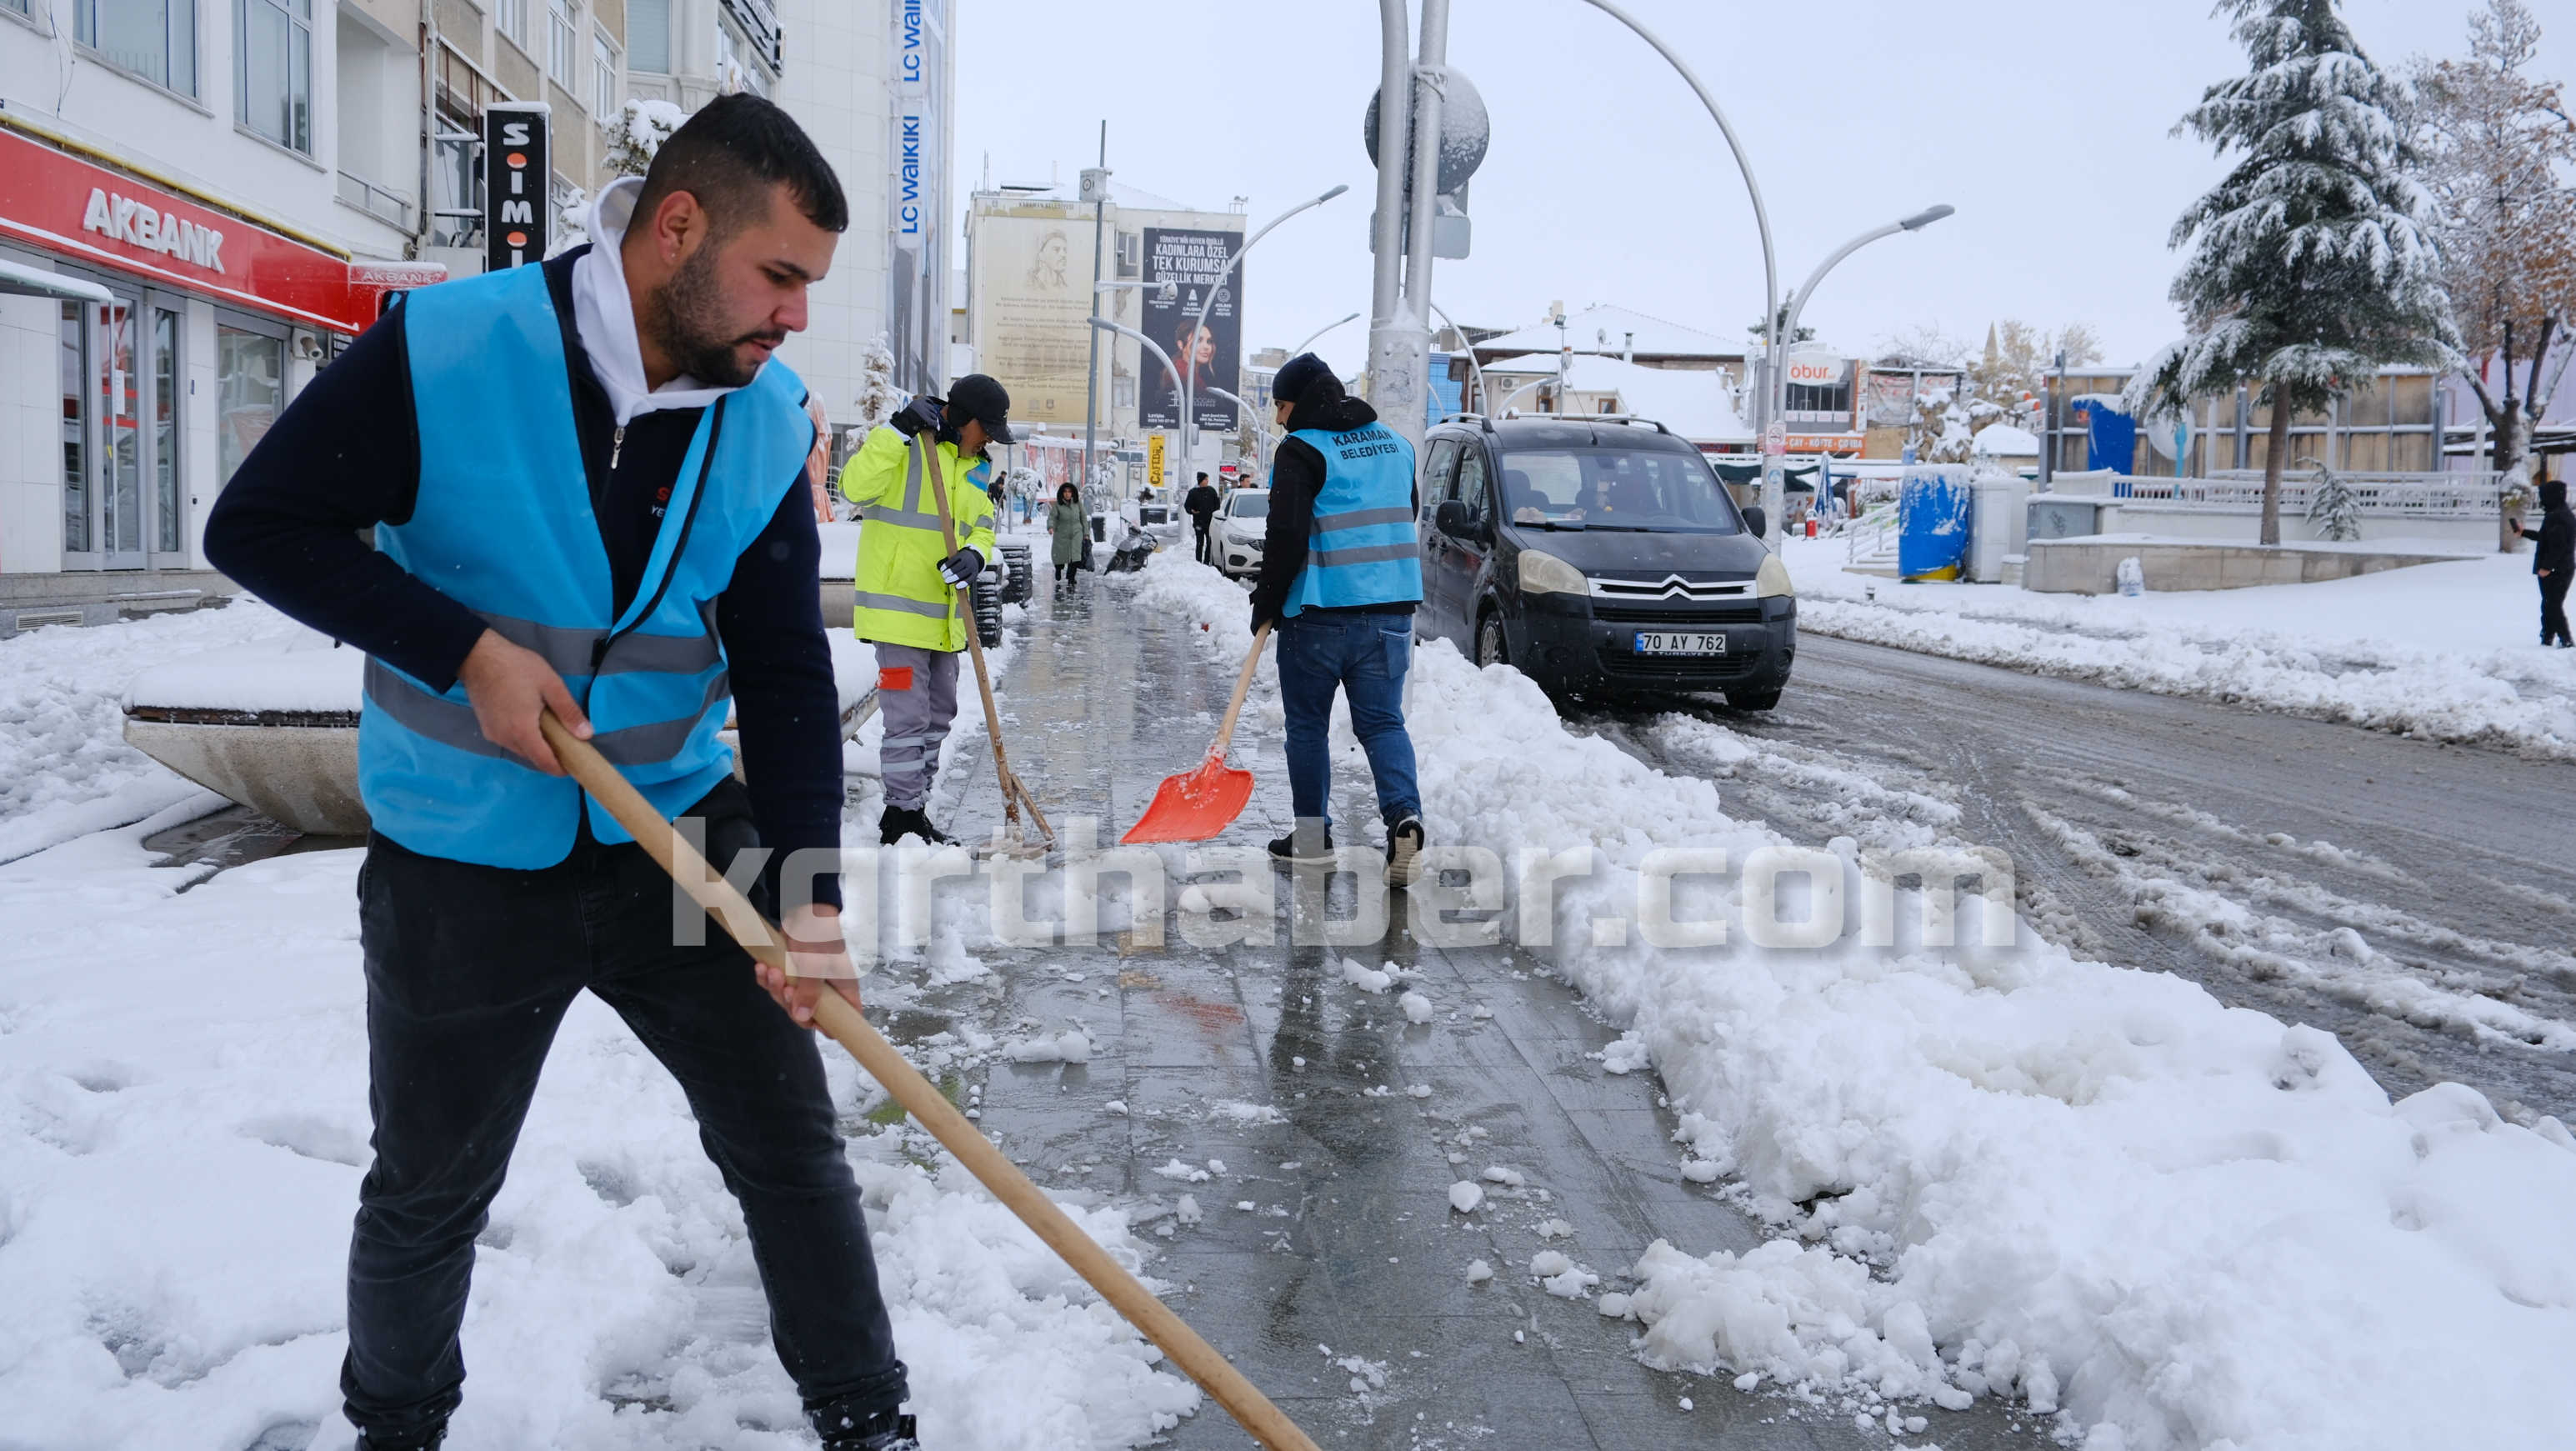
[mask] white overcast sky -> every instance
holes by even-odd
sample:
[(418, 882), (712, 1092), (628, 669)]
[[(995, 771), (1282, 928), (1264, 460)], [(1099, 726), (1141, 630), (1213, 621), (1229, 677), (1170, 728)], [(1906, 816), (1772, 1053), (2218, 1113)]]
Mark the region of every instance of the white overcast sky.
[[(1746, 143), (1772, 219), (1784, 292), (1849, 236), (1936, 201), (1959, 211), (1921, 234), (1884, 239), (1841, 264), (1803, 317), (1827, 343), (1862, 351), (1898, 328), (1926, 322), (1978, 341), (1994, 318), (2094, 324), (2114, 362), (2135, 360), (2177, 332), (2167, 235), (2175, 216), (2223, 169), (2200, 142), (2167, 134), (2206, 84), (2244, 68), (2243, 54), (2200, 0), (2081, 5), (2055, 0), (1971, 0), (1899, 5), (1877, 0), (1626, 0), (1702, 75)], [(1031, 0), (958, 0), (956, 170), (959, 205), (986, 172), (998, 183), (1070, 179), (1092, 159), (1102, 118), (1117, 179), (1210, 210), (1246, 195), (1253, 224), (1340, 181), (1352, 192), (1281, 227), (1248, 261), (1246, 347), (1283, 346), (1368, 302), (1374, 174), (1361, 144), (1361, 115), (1378, 77), (1377, 7), (1368, 0), (1230, 0), (1095, 7)], [(1678, 76), (1624, 27), (1579, 0), (1453, 0), (1450, 60), (1474, 80), (1492, 116), (1492, 150), (1472, 185), (1473, 256), (1435, 265), (1435, 300), (1464, 324), (1499, 327), (1537, 321), (1550, 303), (1614, 303), (1736, 337), (1761, 313), (1761, 255), (1743, 185), (1716, 129)], [(2363, 48), (2380, 64), (2466, 49), (2467, 0), (2345, 0)], [(2576, 81), (2576, 0), (2533, 0), (2547, 34), (2540, 73)], [(1365, 358), (1365, 318), (1316, 345), (1345, 372)]]

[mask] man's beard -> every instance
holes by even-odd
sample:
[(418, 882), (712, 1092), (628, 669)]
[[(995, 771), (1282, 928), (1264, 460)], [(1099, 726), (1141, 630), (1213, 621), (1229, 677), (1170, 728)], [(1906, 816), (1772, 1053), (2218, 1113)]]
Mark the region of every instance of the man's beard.
[(712, 387), (737, 388), (750, 384), (759, 366), (744, 364), (737, 349), (743, 343), (758, 341), (774, 347), (784, 341), (784, 332), (759, 331), (730, 336), (714, 272), (714, 246), (703, 245), (681, 264), (668, 283), (648, 300), (645, 323), (654, 340), (684, 374)]

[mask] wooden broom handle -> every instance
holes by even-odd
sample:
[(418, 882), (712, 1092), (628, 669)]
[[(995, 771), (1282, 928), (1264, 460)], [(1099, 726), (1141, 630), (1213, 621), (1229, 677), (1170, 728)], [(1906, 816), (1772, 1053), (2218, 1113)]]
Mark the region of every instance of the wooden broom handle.
[[(893, 1047), (847, 998), (827, 989), (815, 1004), (815, 1024), (835, 1040), (1000, 1201), (1270, 1451), (1320, 1451), (1312, 1441), (1228, 1361), (1083, 1231)], [(563, 766), (672, 877), (756, 959), (794, 974), (783, 939), (736, 889), (711, 870), (702, 855), (590, 744), (578, 739), (549, 711), (541, 715), (541, 729)], [(740, 924), (758, 924), (747, 939)]]
[(1222, 762), (1228, 752), (1235, 727), (1272, 625), (1266, 621), (1256, 632), (1252, 644), (1234, 687), (1230, 702), (1211, 748), (1209, 760)]
[[(1051, 843), (1055, 835), (1033, 798), (1009, 767), (978, 627), (974, 619), (971, 585), (958, 591), (963, 597), (961, 612), (979, 690), (1006, 818), (1015, 817), (1020, 806), (1025, 804), (1041, 836)], [(915, 434), (910, 442), (918, 463), (932, 491), (942, 523), (944, 544), (951, 558), (958, 552), (956, 530), (944, 478), (934, 447), (922, 443), (922, 435)]]

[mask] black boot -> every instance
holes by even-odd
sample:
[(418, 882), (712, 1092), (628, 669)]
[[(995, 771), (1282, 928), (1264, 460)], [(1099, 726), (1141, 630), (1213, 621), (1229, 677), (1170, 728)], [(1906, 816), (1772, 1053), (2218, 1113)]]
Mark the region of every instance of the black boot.
[(888, 806), (881, 815), (880, 834), (882, 845), (895, 845), (908, 835), (917, 837), (931, 845), (953, 844), (954, 840), (934, 827), (923, 810), (918, 808), (896, 808)]
[(886, 1411), (859, 1421), (824, 1410), (808, 1412), (808, 1418), (821, 1439), (822, 1451), (919, 1451), (914, 1417), (894, 1411)]
[(444, 1439), (446, 1427), (444, 1422), (424, 1430), (389, 1432), (360, 1430), (355, 1445), (355, 1451), (437, 1451)]
[(1275, 862), (1287, 864), (1306, 864), (1331, 863), (1335, 858), (1329, 826), (1318, 829), (1294, 828), (1287, 834), (1268, 843), (1268, 853)]
[(1389, 825), (1386, 846), (1386, 881), (1389, 886), (1409, 887), (1419, 878), (1421, 870), (1420, 854), (1424, 845), (1425, 833), (1418, 816), (1409, 813)]

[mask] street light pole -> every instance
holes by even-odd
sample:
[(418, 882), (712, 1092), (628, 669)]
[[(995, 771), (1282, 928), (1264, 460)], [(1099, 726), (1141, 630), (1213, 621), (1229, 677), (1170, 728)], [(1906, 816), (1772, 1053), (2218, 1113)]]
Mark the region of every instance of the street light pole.
[[(1792, 340), (1797, 336), (1798, 320), (1818, 284), (1835, 266), (1858, 249), (1874, 241), (1903, 232), (1915, 232), (1955, 213), (1954, 206), (1939, 204), (1860, 234), (1843, 244), (1823, 260), (1788, 301), (1786, 315), (1779, 329), (1783, 339)], [(1786, 368), (1775, 366), (1770, 374), (1770, 392), (1763, 401), (1770, 417), (1786, 418)], [(1765, 513), (1777, 531), (1786, 498), (1773, 499), (1766, 471)]]
[(1431, 311), (1441, 323), (1457, 334), (1468, 359), (1475, 386), (1479, 412), (1484, 412), (1489, 401), (1486, 390), (1480, 364), (1476, 359), (1474, 342), (1468, 338), (1463, 330), (1435, 303), (1426, 298)]
[(1185, 457), (1195, 460), (1196, 422), (1194, 412), (1197, 339), (1217, 294), (1254, 245), (1280, 224), (1301, 212), (1322, 205), (1349, 190), (1345, 184), (1336, 186), (1277, 215), (1252, 234), (1234, 252), (1223, 271), (1210, 284), (1185, 338), (1192, 360), (1192, 367), (1181, 381), (1182, 399), (1182, 427)]
[(1106, 188), (1106, 119), (1101, 122), (1095, 206), (1094, 266), (1091, 317), (1094, 327), (1088, 334), (1088, 361), (1086, 377), (1086, 421), (1082, 489), (1086, 493), (1094, 487), (1097, 420), (1097, 380), (1099, 368), (1099, 305), (1102, 264), (1102, 239), (1105, 222)]
[(1288, 357), (1293, 358), (1305, 352), (1312, 343), (1325, 334), (1360, 317), (1362, 313), (1354, 312), (1315, 330), (1297, 345), (1288, 351)]
[(1181, 374), (1170, 355), (1143, 332), (1119, 324), (1111, 320), (1095, 316), (1089, 320), (1095, 340), (1100, 332), (1105, 331), (1129, 338), (1137, 342), (1161, 363), (1174, 382), (1176, 389), (1183, 386)]
[[(1407, 148), (1412, 73), (1406, 0), (1381, 0), (1381, 81), (1378, 89), (1376, 209), (1373, 220), (1373, 283), (1367, 372), (1369, 399), (1389, 425), (1413, 440), (1420, 438), (1420, 388), (1427, 330), (1407, 318), (1402, 291), (1405, 188), (1411, 170)], [(1418, 421), (1408, 430), (1399, 425), (1408, 415)]]
[[(1741, 142), (1717, 102), (1687, 64), (1660, 38), (1612, 0), (1584, 0), (1625, 25), (1659, 53), (1688, 84), (1719, 127), (1741, 172), (1750, 198), (1763, 251), (1765, 286), (1764, 326), (1766, 334), (1765, 377), (1758, 396), (1767, 409), (1782, 349), (1778, 338), (1769, 335), (1775, 331), (1779, 304), (1774, 245), (1764, 204)], [(1766, 515), (1777, 535), (1780, 494), (1785, 487), (1778, 456), (1766, 456), (1763, 493)], [(1756, 421), (1767, 438), (1768, 417)]]

